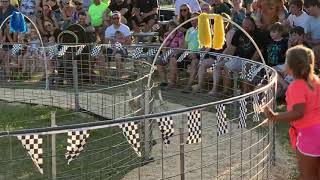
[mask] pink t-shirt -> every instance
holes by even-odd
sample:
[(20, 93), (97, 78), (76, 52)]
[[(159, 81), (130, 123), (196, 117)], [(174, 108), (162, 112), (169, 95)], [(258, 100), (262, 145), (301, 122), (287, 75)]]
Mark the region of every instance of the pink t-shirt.
[[(172, 34), (173, 37), (170, 37), (167, 42), (167, 44), (168, 42), (167, 47), (174, 48), (179, 48), (180, 41), (182, 41), (183, 43), (184, 39), (184, 34), (181, 32), (180, 31), (176, 32), (173, 36)], [(164, 34), (164, 38), (166, 38), (169, 34), (171, 32), (167, 32)]]
[(320, 83), (317, 81), (313, 81), (313, 85), (314, 89), (311, 89), (305, 81), (300, 79), (297, 79), (292, 82), (289, 86), (286, 93), (287, 111), (291, 111), (294, 105), (297, 104), (305, 103), (305, 109), (304, 116), (300, 119), (291, 122), (291, 125), (296, 128), (302, 128), (309, 127), (313, 125), (320, 124)]

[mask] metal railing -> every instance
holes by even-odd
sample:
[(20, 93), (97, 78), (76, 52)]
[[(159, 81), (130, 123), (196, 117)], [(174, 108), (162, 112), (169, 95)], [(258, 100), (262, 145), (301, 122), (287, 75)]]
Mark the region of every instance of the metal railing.
[[(44, 105), (49, 112), (56, 111), (53, 107), (72, 110), (65, 112), (58, 112), (54, 118), (58, 126), (49, 127), (53, 117), (49, 116), (39, 118), (27, 117), (22, 121), (5, 121), (0, 132), (0, 179), (178, 179), (267, 179), (270, 174), (270, 170), (274, 155), (274, 131), (273, 126), (261, 126), (261, 122), (265, 118), (258, 112), (266, 106), (272, 107), (275, 101), (276, 83), (277, 74), (274, 70), (260, 63), (222, 54), (211, 53), (217, 60), (240, 61), (244, 64), (242, 73), (233, 75), (233, 86), (228, 88), (234, 92), (230, 96), (222, 94), (221, 99), (215, 99), (204, 94), (184, 95), (177, 90), (161, 91), (153, 85), (151, 89), (146, 87), (151, 67), (149, 62), (153, 59), (153, 55), (147, 54), (152, 47), (145, 46), (142, 55), (124, 57), (125, 68), (120, 71), (116, 70), (114, 61), (108, 61), (108, 56), (103, 49), (99, 55), (92, 57), (91, 50), (97, 45), (88, 45), (88, 62), (85, 66), (81, 66), (81, 60), (74, 64), (76, 50), (71, 50), (59, 58), (51, 58), (49, 69), (49, 89), (45, 90), (45, 82), (43, 75), (45, 70), (41, 64), (33, 73), (29, 67), (23, 74), (21, 67), (16, 67), (10, 62), (6, 62), (1, 65), (1, 71), (3, 75), (0, 81), (0, 99), (13, 108), (21, 106), (15, 103), (23, 103)], [(44, 140), (44, 176), (37, 172), (29, 157), (15, 136), (27, 134), (40, 134)], [(92, 130), (85, 149), (69, 166), (63, 156), (66, 151), (66, 131), (85, 129)], [(135, 122), (139, 123), (139, 128), (142, 157), (138, 157), (121, 132), (119, 125), (127, 122)], [(189, 136), (188, 117), (187, 113), (200, 109), (201, 117), (201, 142), (194, 144), (185, 144)], [(174, 124), (174, 134), (170, 139), (170, 145), (164, 145), (157, 121), (161, 117), (172, 117)], [(225, 109), (226, 121), (229, 133), (218, 135), (217, 111), (222, 105)], [(254, 91), (247, 93), (240, 91), (239, 84), (248, 84), (256, 87)], [(244, 77), (254, 65), (257, 72), (254, 76), (254, 80), (250, 81)], [(184, 68), (179, 75), (180, 82), (183, 86), (188, 74)], [(246, 127), (239, 129), (239, 121), (241, 117), (246, 116)], [(129, 54), (140, 47), (134, 46), (127, 47)], [(246, 111), (242, 110), (241, 100), (246, 102)], [(52, 147), (52, 135), (56, 140), (57, 147)], [(210, 77), (205, 84), (210, 90), (211, 84)], [(31, 66), (34, 59), (29, 61), (27, 67)], [(165, 100), (159, 99), (160, 91)], [(93, 115), (97, 118), (89, 117), (83, 114)], [(197, 101), (204, 98), (207, 102)], [(4, 73), (8, 65), (10, 70)], [(259, 101), (258, 106), (255, 102), (254, 98)], [(52, 164), (54, 160), (56, 164), (54, 169)], [(35, 78), (36, 74), (43, 78)], [(28, 127), (25, 122), (31, 123)], [(182, 97), (187, 102), (182, 102)], [(258, 117), (260, 121), (255, 121)], [(78, 72), (74, 73), (75, 68)], [(153, 79), (158, 78), (154, 75)]]

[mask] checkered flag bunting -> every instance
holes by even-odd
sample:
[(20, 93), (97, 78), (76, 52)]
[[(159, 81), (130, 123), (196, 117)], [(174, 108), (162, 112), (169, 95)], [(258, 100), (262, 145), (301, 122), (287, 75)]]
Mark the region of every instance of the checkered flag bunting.
[(12, 48), (11, 54), (12, 56), (16, 56), (21, 49), (22, 51), (23, 45), (21, 44), (14, 44)]
[(168, 62), (168, 59), (174, 51), (174, 49), (169, 49), (163, 53), (162, 58), (162, 59), (164, 62)]
[(245, 99), (240, 99), (239, 104), (240, 102), (240, 106), (239, 121), (238, 128), (246, 128), (247, 111), (247, 103)]
[(17, 136), (17, 137), (21, 142), (24, 148), (26, 149), (32, 160), (38, 169), (41, 174), (43, 174), (43, 151), (42, 147), (43, 141), (38, 135), (27, 135), (23, 136)]
[(158, 49), (156, 48), (150, 48), (146, 54), (148, 56), (153, 56), (157, 53)]
[(177, 62), (182, 62), (189, 54), (189, 52), (188, 51), (184, 51), (180, 57), (178, 58)]
[(58, 45), (54, 45), (54, 46), (49, 47), (48, 51), (48, 55), (49, 59), (51, 59), (58, 54)]
[(257, 93), (253, 95), (253, 108), (254, 112), (253, 117), (253, 122), (259, 122), (260, 118), (259, 117), (260, 110), (261, 111), (259, 103), (259, 96)]
[(171, 116), (167, 116), (169, 117), (162, 117), (157, 119), (158, 124), (160, 131), (162, 135), (162, 139), (164, 144), (170, 144), (170, 140), (169, 138), (173, 136), (174, 133), (173, 120)]
[(187, 139), (186, 144), (190, 144), (199, 143), (201, 142), (201, 115), (200, 110), (196, 110), (187, 113), (188, 120), (187, 124), (188, 130), (188, 135)]
[(252, 65), (250, 69), (247, 73), (247, 77), (245, 78), (249, 81), (252, 81), (256, 75), (260, 72), (263, 67), (263, 66), (255, 64), (256, 65)]
[(101, 50), (101, 46), (103, 45), (95, 45), (93, 49), (92, 48), (91, 56), (94, 57), (98, 56)]
[(140, 57), (143, 52), (143, 47), (137, 47), (130, 55), (133, 59), (137, 59), (140, 58)]
[(245, 79), (247, 75), (247, 69), (246, 71), (247, 63), (244, 61), (243, 60), (241, 65), (242, 69), (241, 67), (240, 79)]
[(217, 118), (217, 134), (218, 136), (228, 133), (228, 125), (226, 121), (225, 105), (223, 104), (219, 104), (217, 105), (216, 106), (216, 110), (217, 110), (216, 114)]
[(85, 47), (85, 45), (81, 45), (78, 49), (76, 53), (76, 55), (80, 55)]
[(68, 165), (72, 161), (77, 157), (78, 157), (83, 150), (87, 141), (87, 140), (89, 137), (89, 130), (84, 130), (82, 131), (70, 131), (68, 132), (68, 136), (67, 143), (68, 141), (67, 151), (65, 155), (65, 157), (68, 161)]
[(140, 139), (138, 131), (138, 123), (134, 122), (131, 122), (127, 123), (119, 125), (120, 128), (122, 129), (123, 133), (127, 140), (130, 145), (131, 145), (138, 156), (141, 157), (141, 152)]
[(69, 47), (70, 46), (65, 45), (64, 44), (58, 52), (58, 57), (64, 56)]

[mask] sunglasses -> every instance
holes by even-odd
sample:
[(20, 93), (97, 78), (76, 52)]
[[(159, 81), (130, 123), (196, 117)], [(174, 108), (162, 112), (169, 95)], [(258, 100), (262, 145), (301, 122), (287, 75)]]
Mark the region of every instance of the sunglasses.
[(82, 3), (78, 2), (74, 2), (75, 5), (82, 5)]
[(111, 19), (120, 19), (120, 17), (114, 17)]
[(8, 3), (10, 1), (2, 1), (2, 3)]
[(187, 12), (189, 10), (187, 9), (181, 9), (180, 12)]

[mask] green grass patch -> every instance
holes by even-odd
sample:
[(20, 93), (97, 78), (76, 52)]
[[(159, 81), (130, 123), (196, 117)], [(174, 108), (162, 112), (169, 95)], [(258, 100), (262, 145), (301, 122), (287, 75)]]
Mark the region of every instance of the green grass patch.
[[(72, 161), (68, 166), (65, 157), (67, 142), (67, 134), (60, 134), (56, 135), (56, 145), (57, 179), (75, 179), (79, 180), (86, 179), (120, 179), (130, 170), (136, 167), (140, 160), (126, 141), (121, 130), (117, 127), (90, 131), (89, 139), (85, 149), (76, 160)], [(50, 126), (51, 111), (56, 111), (56, 120), (58, 125), (70, 124), (97, 121), (97, 119), (84, 113), (76, 113), (66, 110), (40, 106), (34, 106), (22, 104), (10, 104), (0, 102), (0, 131), (10, 131), (20, 129), (24, 129), (44, 127)], [(15, 137), (4, 137), (0, 138), (0, 179), (43, 180), (52, 179), (52, 167), (51, 135), (43, 135), (44, 165), (44, 175), (40, 174), (18, 139)]]

